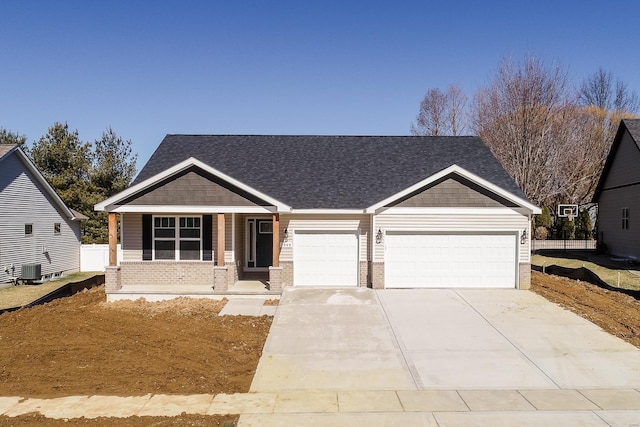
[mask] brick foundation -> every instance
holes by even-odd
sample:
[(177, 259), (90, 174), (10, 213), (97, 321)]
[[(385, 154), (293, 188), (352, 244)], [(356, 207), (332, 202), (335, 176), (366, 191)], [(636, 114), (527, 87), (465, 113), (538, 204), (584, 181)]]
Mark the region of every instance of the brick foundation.
[(118, 290), (122, 288), (121, 275), (121, 271), (120, 267), (114, 266), (107, 266), (105, 272), (105, 290), (107, 293)]
[(281, 277), (282, 287), (293, 286), (293, 270), (294, 266), (292, 261), (280, 261), (280, 268), (282, 268), (282, 275)]
[(269, 290), (273, 292), (282, 292), (283, 288), (282, 278), (283, 274), (283, 267), (275, 267), (271, 266), (269, 269), (269, 286), (270, 284)]
[(214, 280), (214, 262), (204, 261), (182, 261), (178, 262), (172, 261), (128, 261), (120, 263), (121, 283), (125, 285), (147, 286), (174, 286), (179, 287), (180, 283), (185, 283), (191, 286), (213, 286)]
[(238, 268), (235, 262), (227, 262), (226, 261), (225, 266), (227, 269), (227, 289), (235, 284), (239, 279)]
[(519, 289), (526, 290), (531, 288), (531, 263), (519, 263)]
[(384, 262), (371, 262), (371, 266), (372, 288), (375, 289), (384, 289)]
[(362, 287), (368, 287), (369, 283), (370, 283), (369, 262), (367, 261), (360, 261), (359, 264), (359, 286)]
[(224, 292), (228, 291), (229, 286), (229, 282), (228, 278), (229, 274), (229, 270), (227, 266), (214, 266), (213, 269), (213, 287), (216, 292)]

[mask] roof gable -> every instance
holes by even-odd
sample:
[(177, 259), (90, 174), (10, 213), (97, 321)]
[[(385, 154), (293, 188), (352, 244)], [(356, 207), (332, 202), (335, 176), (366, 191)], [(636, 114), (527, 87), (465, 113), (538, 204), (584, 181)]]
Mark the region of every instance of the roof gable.
[(389, 204), (384, 207), (408, 207), (412, 208), (421, 207), (469, 207), (473, 208), (478, 207), (482, 208), (487, 207), (509, 207), (513, 208), (518, 207), (518, 205), (456, 174), (451, 174)]
[(232, 186), (215, 176), (195, 167), (191, 167), (179, 173), (159, 182), (128, 198), (118, 202), (117, 205), (177, 205), (208, 206), (214, 205), (225, 206), (265, 206), (269, 204), (248, 193)]
[(620, 123), (600, 177), (592, 201), (597, 203), (602, 192), (609, 187), (616, 188), (640, 183), (640, 169), (637, 167), (640, 162), (640, 119), (624, 119)]
[(72, 221), (86, 220), (87, 217), (67, 207), (60, 197), (35, 165), (22, 150), (18, 145), (0, 145), (0, 164), (13, 156), (19, 160), (35, 179), (36, 182), (50, 198), (53, 203), (60, 211), (64, 215)]
[[(240, 206), (227, 204), (231, 202), (233, 197), (229, 192), (222, 191), (221, 187), (231, 192), (256, 206), (256, 212), (285, 211), (290, 211), (291, 207), (215, 169), (194, 158), (189, 158), (143, 181), (133, 185), (127, 189), (95, 205), (93, 209), (117, 212), (143, 212), (150, 211), (149, 206), (155, 206), (162, 210), (168, 208), (173, 212), (189, 212), (196, 207), (199, 212), (233, 212), (235, 208), (242, 210), (241, 206), (248, 206), (245, 202)], [(176, 191), (185, 191), (184, 186), (180, 183), (175, 185), (176, 179), (186, 176), (191, 172), (200, 177), (205, 177), (209, 184), (204, 183), (204, 186), (211, 186), (210, 190), (218, 193), (208, 203), (204, 199), (198, 200), (196, 195), (186, 199), (181, 203)], [(134, 203), (140, 198), (173, 182), (169, 186), (155, 195), (149, 197), (152, 205)], [(203, 183), (198, 177), (192, 175), (188, 178), (193, 182)], [(220, 194), (225, 204), (220, 206)], [(186, 190), (193, 193), (193, 189)], [(196, 205), (186, 203), (190, 201)], [(171, 202), (163, 205), (162, 202)]]
[(476, 137), (361, 136), (291, 136), (231, 135), (167, 135), (134, 181), (135, 186), (192, 157), (259, 192), (281, 201), (295, 209), (365, 209), (455, 164), (522, 200), (526, 197), (485, 145)]

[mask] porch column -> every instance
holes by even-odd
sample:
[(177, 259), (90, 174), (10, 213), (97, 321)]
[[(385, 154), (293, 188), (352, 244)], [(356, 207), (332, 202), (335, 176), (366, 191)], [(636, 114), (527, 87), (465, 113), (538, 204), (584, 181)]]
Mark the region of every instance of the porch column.
[(224, 254), (225, 250), (225, 217), (223, 213), (219, 213), (217, 223), (217, 266), (225, 266), (225, 258)]
[(279, 214), (274, 212), (272, 221), (273, 225), (273, 240), (272, 238), (273, 244), (273, 256), (272, 267), (279, 267), (280, 243), (279, 228), (280, 230), (279, 223)]
[(117, 266), (117, 214), (109, 212), (108, 217), (108, 232), (109, 254), (109, 266)]

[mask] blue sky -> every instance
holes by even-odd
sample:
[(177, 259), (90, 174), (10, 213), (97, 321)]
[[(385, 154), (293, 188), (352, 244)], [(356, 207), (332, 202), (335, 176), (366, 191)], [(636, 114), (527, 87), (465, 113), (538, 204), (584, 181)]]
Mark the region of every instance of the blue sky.
[(324, 134), (407, 135), (422, 98), (428, 88), (459, 84), (469, 96), (489, 81), (501, 59), (510, 56), (520, 59), (529, 54), (562, 64), (577, 83), (602, 66), (640, 92), (640, 31), (637, 26), (640, 4), (637, 0), (471, 1), (195, 1), (1, 0), (0, 5), (0, 126), (28, 137), (29, 143), (41, 137), (54, 122), (67, 122), (86, 141), (96, 140), (109, 125), (123, 138), (132, 140), (141, 168), (166, 133)]

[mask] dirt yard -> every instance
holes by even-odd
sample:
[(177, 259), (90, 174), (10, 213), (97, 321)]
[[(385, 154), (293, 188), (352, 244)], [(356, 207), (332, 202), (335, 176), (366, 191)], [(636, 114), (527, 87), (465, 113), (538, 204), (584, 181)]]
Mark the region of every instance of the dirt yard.
[[(0, 396), (47, 397), (102, 394), (107, 395), (184, 394), (248, 392), (272, 319), (268, 317), (216, 316), (225, 303), (206, 300), (179, 299), (159, 303), (129, 302), (105, 303), (104, 289), (100, 287), (41, 306), (0, 315)], [(597, 324), (607, 331), (640, 347), (640, 303), (631, 297), (602, 289), (584, 282), (532, 272), (532, 289), (551, 301), (558, 303)], [(87, 426), (110, 425), (145, 426), (204, 425), (221, 426), (238, 418), (191, 415), (176, 417), (133, 417), (125, 419), (74, 419), (66, 421), (46, 419), (36, 414), (13, 418), (0, 417), (0, 425), (44, 425)]]
[[(148, 303), (139, 301), (107, 303), (103, 286), (46, 304), (0, 315), (0, 396), (55, 397), (74, 395), (114, 395), (127, 396), (149, 394), (211, 394), (244, 392), (248, 391), (272, 321), (272, 317), (217, 316), (225, 302), (180, 298), (166, 302)], [(154, 417), (142, 417), (122, 425), (223, 425), (214, 417), (205, 417), (201, 424), (196, 417), (189, 416), (171, 424), (171, 419), (161, 418), (167, 424), (155, 424)], [(21, 425), (22, 417), (7, 419), (0, 416), (0, 425)], [(37, 417), (26, 417), (25, 425), (37, 425)]]

